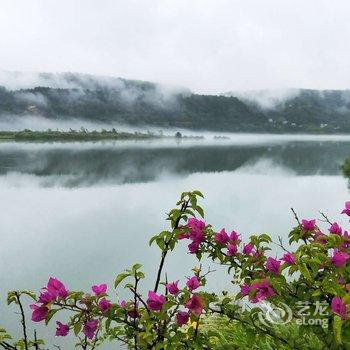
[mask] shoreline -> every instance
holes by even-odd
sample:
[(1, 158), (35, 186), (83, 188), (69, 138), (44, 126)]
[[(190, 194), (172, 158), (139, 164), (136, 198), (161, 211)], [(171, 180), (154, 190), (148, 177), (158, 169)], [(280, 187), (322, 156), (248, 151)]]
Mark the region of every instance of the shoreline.
[(142, 140), (165, 139), (203, 139), (203, 136), (184, 136), (178, 133), (173, 136), (157, 134), (136, 132), (132, 133), (128, 132), (119, 132), (114, 129), (112, 130), (92, 131), (82, 130), (78, 131), (74, 130), (66, 131), (54, 131), (50, 130), (46, 131), (34, 131), (26, 129), (22, 131), (0, 131), (0, 141), (29, 142), (48, 142), (65, 141), (70, 142), (74, 141), (83, 142), (117, 140)]

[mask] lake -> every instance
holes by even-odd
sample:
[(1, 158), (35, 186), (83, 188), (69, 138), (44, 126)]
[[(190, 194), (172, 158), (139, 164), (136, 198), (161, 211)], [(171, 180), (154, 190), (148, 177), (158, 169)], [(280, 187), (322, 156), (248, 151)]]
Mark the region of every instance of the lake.
[[(247, 238), (252, 233), (269, 233), (275, 238), (280, 235), (286, 240), (289, 230), (295, 223), (290, 208), (294, 208), (300, 217), (320, 219), (319, 209), (336, 219), (345, 200), (349, 199), (348, 182), (341, 175), (340, 166), (346, 157), (350, 155), (350, 136), (229, 135), (229, 139), (214, 139), (210, 135), (202, 140), (183, 140), (123, 141), (91, 143), (0, 143), (0, 227), (1, 231), (0, 252), (1, 295), (0, 324), (13, 331), (17, 317), (3, 302), (9, 289), (37, 289), (45, 284), (49, 276), (55, 276), (65, 282), (69, 289), (89, 288), (94, 283), (113, 283), (116, 273), (136, 262), (142, 263), (148, 276), (154, 271), (159, 260), (157, 248), (148, 246), (149, 237), (167, 227), (166, 214), (174, 205), (181, 192), (196, 189), (204, 193), (205, 199), (201, 201), (206, 213), (206, 220), (219, 230), (223, 227), (234, 229)], [(190, 275), (195, 259), (186, 253), (186, 243), (181, 243), (167, 262), (166, 268), (170, 281)], [(220, 271), (209, 277), (209, 286), (217, 290), (231, 287)], [(145, 283), (145, 289), (153, 285), (154, 279), (149, 277)], [(346, 218), (338, 221), (346, 226)], [(55, 343), (64, 344), (60, 338)]]

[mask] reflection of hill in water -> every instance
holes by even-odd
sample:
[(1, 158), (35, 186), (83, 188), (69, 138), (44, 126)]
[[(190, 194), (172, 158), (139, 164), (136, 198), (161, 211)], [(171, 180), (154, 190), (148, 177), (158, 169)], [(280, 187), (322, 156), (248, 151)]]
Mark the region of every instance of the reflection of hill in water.
[[(32, 175), (40, 177), (60, 177), (60, 184), (66, 186), (84, 186), (106, 181), (114, 183), (132, 183), (152, 181), (156, 180), (160, 174), (186, 175), (196, 172), (205, 172), (234, 171), (242, 166), (255, 164), (262, 160), (269, 160), (269, 165), (290, 169), (297, 175), (311, 175), (315, 174), (330, 175), (336, 175), (340, 173), (340, 166), (344, 160), (350, 153), (350, 142), (292, 142), (281, 145), (245, 146), (222, 145), (218, 146), (182, 147), (144, 148), (119, 148), (118, 145), (104, 148), (44, 148), (32, 148), (25, 146), (21, 149), (0, 148), (0, 174), (16, 173)], [(265, 169), (264, 173), (271, 171), (273, 169)]]

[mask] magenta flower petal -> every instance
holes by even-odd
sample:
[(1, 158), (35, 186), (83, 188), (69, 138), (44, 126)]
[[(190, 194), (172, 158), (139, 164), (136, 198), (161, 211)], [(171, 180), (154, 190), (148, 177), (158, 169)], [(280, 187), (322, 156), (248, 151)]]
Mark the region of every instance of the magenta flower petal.
[(112, 306), (112, 304), (104, 298), (102, 298), (99, 302), (99, 307), (102, 312), (106, 312), (109, 311), (109, 310)]
[(46, 306), (38, 306), (34, 304), (33, 304), (29, 307), (33, 310), (32, 313), (31, 320), (35, 322), (39, 322), (45, 320), (49, 310)]
[(64, 336), (68, 335), (69, 331), (69, 326), (58, 321), (56, 321), (57, 326), (55, 335), (58, 336)]
[(91, 288), (95, 295), (98, 296), (102, 294), (105, 294), (107, 290), (107, 284), (102, 284), (98, 285), (93, 285), (92, 288)]
[(266, 262), (266, 266), (267, 270), (275, 274), (275, 275), (279, 275), (280, 273), (280, 268), (281, 262), (271, 257), (269, 257)]
[(195, 276), (192, 277), (187, 280), (186, 285), (190, 291), (191, 292), (196, 289), (200, 286), (200, 283), (197, 277)]
[(198, 316), (202, 313), (204, 306), (204, 302), (201, 297), (197, 294), (193, 294), (192, 296), (185, 305), (185, 307), (191, 311), (194, 314)]
[(268, 280), (264, 279), (266, 280), (259, 281), (261, 282), (254, 283), (251, 285), (251, 289), (256, 291), (256, 293), (254, 297), (253, 295), (251, 301), (254, 303), (258, 302), (267, 298), (274, 296), (275, 294), (274, 290), (271, 287)]
[(177, 281), (169, 283), (166, 284), (166, 288), (167, 290), (170, 294), (174, 295), (178, 294), (179, 290), (178, 286), (179, 280), (177, 280)]
[(48, 291), (46, 290), (44, 290), (44, 291), (40, 293), (38, 300), (40, 303), (44, 304), (48, 304), (56, 300), (56, 296)]
[(179, 311), (176, 315), (176, 321), (177, 325), (181, 327), (182, 326), (187, 323), (189, 319), (189, 315), (188, 313), (183, 311)]
[(214, 235), (214, 240), (218, 243), (224, 246), (230, 239), (228, 235), (225, 230), (226, 229), (222, 229), (222, 230)]
[(295, 263), (295, 258), (293, 254), (289, 252), (285, 253), (281, 259), (283, 261), (290, 265), (294, 265)]
[(166, 300), (165, 296), (161, 295), (157, 295), (155, 292), (151, 291), (148, 292), (147, 306), (153, 311), (161, 311), (166, 301)]
[(251, 253), (253, 249), (253, 244), (251, 243), (247, 243), (249, 244), (245, 244), (243, 248), (243, 254), (247, 255), (251, 254)]
[(333, 234), (342, 235), (342, 228), (338, 225), (339, 224), (335, 222), (330, 226), (329, 231), (329, 232)]
[(58, 280), (58, 279), (51, 277), (50, 278), (47, 285), (47, 291), (56, 297), (66, 298), (68, 296), (68, 292), (63, 283)]
[(348, 202), (345, 202), (345, 207), (341, 213), (342, 214), (347, 214), (345, 215), (350, 216), (350, 201), (346, 201)]
[(331, 304), (331, 308), (334, 313), (339, 315), (344, 320), (346, 320), (348, 318), (347, 313), (347, 308), (343, 301), (340, 297), (333, 297)]
[(340, 251), (334, 248), (333, 255), (331, 258), (331, 262), (334, 266), (339, 267), (343, 267), (346, 263), (349, 258), (350, 258), (349, 254)]
[(238, 249), (236, 244), (230, 243), (227, 246), (227, 255), (230, 256), (234, 256), (237, 252)]
[(98, 320), (90, 320), (85, 323), (82, 331), (86, 336), (90, 340), (94, 338), (96, 330), (97, 330), (98, 324)]
[(315, 229), (316, 225), (316, 221), (315, 219), (309, 220), (303, 219), (301, 224), (303, 229), (306, 231), (313, 231)]

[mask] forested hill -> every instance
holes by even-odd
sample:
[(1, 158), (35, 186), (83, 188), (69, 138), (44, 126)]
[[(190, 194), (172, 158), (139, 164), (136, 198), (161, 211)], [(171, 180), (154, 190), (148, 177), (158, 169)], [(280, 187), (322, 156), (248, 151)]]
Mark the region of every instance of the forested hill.
[(336, 132), (350, 132), (350, 91), (293, 90), (291, 94), (282, 99), (273, 99), (259, 101), (260, 96), (232, 94), (218, 95), (201, 95), (192, 93), (188, 90), (170, 89), (152, 83), (114, 78), (102, 81), (89, 77), (89, 79), (69, 75), (70, 79), (66, 78), (64, 87), (59, 87), (56, 80), (51, 86), (40, 86), (33, 88), (18, 89), (0, 86), (0, 118), (12, 119), (16, 116), (23, 118), (34, 115), (55, 120), (66, 120), (72, 118), (96, 122), (119, 123), (137, 126), (148, 126), (185, 128), (199, 130), (257, 132), (313, 132), (317, 133)]

